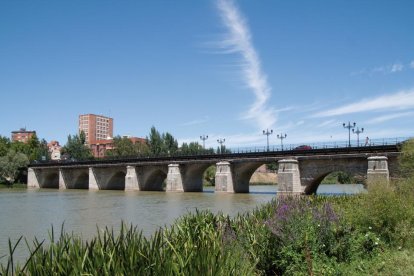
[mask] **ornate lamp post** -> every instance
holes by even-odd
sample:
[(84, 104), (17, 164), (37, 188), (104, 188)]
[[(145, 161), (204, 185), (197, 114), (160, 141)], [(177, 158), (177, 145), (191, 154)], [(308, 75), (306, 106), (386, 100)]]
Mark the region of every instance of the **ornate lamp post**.
[(364, 132), (364, 128), (361, 128), (361, 130), (357, 127), (356, 131), (355, 129), (352, 129), (352, 132), (356, 134), (357, 134), (357, 144), (358, 148), (360, 146), (359, 141), (359, 135)]
[(278, 133), (277, 138), (281, 140), (281, 148), (283, 152), (283, 138), (284, 140), (287, 136), (286, 132), (283, 136), (282, 132), (280, 135)]
[(203, 142), (203, 149), (205, 149), (205, 140), (209, 139), (208, 138), (208, 135), (204, 135), (200, 136), (200, 138)]
[(271, 128), (270, 132), (267, 128), (265, 132), (265, 130), (263, 130), (263, 135), (266, 135), (267, 137), (267, 151), (269, 151), (269, 135), (273, 134), (273, 130)]
[(223, 153), (223, 145), (225, 141), (224, 137), (223, 139), (217, 139), (217, 141), (220, 145), (220, 153)]
[(350, 138), (350, 133), (352, 128), (355, 128), (356, 124), (355, 121), (352, 126), (350, 122), (349, 121), (347, 126), (344, 122), (343, 125), (343, 127), (348, 129), (349, 135), (348, 143), (348, 147), (351, 147)]

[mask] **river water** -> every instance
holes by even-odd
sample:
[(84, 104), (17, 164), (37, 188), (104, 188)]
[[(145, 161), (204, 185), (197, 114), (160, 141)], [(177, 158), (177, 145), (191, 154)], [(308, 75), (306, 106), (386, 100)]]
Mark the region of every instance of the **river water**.
[[(48, 232), (53, 224), (55, 233), (59, 233), (63, 223), (66, 232), (72, 232), (86, 239), (95, 235), (98, 228), (110, 227), (118, 230), (122, 222), (135, 225), (148, 236), (160, 227), (173, 223), (176, 218), (188, 212), (193, 212), (197, 209), (202, 210), (210, 210), (216, 213), (222, 212), (231, 216), (253, 210), (254, 208), (275, 198), (277, 186), (268, 185), (264, 186), (251, 186), (249, 194), (238, 194), (214, 193), (214, 187), (205, 187), (203, 193), (175, 193), (135, 191), (137, 192), (115, 191), (63, 190), (50, 189), (30, 190), (4, 189), (0, 190), (0, 257), (8, 253), (8, 239), (14, 242), (21, 236), (26, 237), (28, 241), (32, 241), (36, 236), (39, 240), (48, 239)], [(320, 185), (318, 192), (331, 194), (344, 193), (357, 193), (363, 191), (362, 185)], [(27, 252), (23, 243), (16, 252), (16, 257), (20, 260), (26, 256)], [(5, 258), (1, 258), (0, 262), (4, 264)]]

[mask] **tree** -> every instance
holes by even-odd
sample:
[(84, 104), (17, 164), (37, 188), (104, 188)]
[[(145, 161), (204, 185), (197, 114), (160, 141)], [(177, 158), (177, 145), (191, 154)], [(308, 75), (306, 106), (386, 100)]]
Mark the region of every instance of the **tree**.
[(278, 168), (278, 163), (276, 162), (271, 162), (273, 163), (266, 164), (266, 169), (272, 171), (277, 172)]
[(40, 142), (36, 134), (33, 134), (28, 141), (27, 145), (28, 147), (28, 153), (29, 161), (40, 160), (45, 161), (50, 159), (48, 149), (47, 143), (45, 139), (42, 139)]
[(0, 157), (3, 156), (5, 156), (10, 148), (11, 143), (9, 138), (1, 136), (0, 137)]
[(26, 167), (29, 163), (29, 160), (25, 154), (18, 152), (17, 152), (13, 149), (9, 149), (9, 150), (5, 156), (0, 157), (0, 180), (6, 182), (10, 185), (14, 183), (19, 174), (19, 169)]
[(180, 152), (185, 155), (195, 155), (203, 153), (204, 151), (203, 147), (197, 142), (190, 142), (189, 144), (185, 143), (182, 144)]
[(160, 134), (157, 129), (153, 126), (150, 131), (149, 138), (147, 138), (149, 147), (150, 149), (150, 153), (156, 156), (160, 155), (163, 151), (163, 140)]
[(168, 132), (164, 134), (163, 133), (162, 138), (164, 147), (163, 148), (163, 153), (171, 154), (171, 155), (175, 154), (178, 150), (178, 143), (176, 139), (169, 133)]
[(28, 156), (30, 155), (30, 149), (29, 144), (18, 141), (14, 141), (10, 144), (10, 148), (14, 150), (16, 152), (22, 153)]
[(61, 151), (62, 155), (67, 155), (71, 158), (77, 160), (85, 160), (92, 159), (93, 157), (90, 149), (84, 144), (85, 142), (85, 137), (83, 131), (79, 134), (81, 135), (68, 136), (68, 140), (66, 144), (62, 149)]
[(149, 149), (146, 143), (137, 142), (134, 144), (129, 138), (117, 136), (113, 138), (114, 144), (114, 149), (108, 150), (106, 154), (109, 156), (136, 156), (147, 155), (149, 151)]
[(208, 167), (206, 171), (203, 174), (204, 183), (208, 185), (216, 186), (215, 185), (215, 181), (216, 167), (217, 166), (213, 165), (209, 167)]
[(116, 136), (113, 139), (114, 148), (110, 150), (109, 149), (106, 153), (107, 156), (130, 156), (135, 154), (134, 147), (134, 146), (131, 140), (125, 137)]

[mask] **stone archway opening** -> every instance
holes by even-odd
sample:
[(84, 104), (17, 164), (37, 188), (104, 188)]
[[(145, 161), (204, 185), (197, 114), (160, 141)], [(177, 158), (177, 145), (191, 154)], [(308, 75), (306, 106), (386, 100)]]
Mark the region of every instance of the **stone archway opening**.
[(163, 171), (159, 169), (154, 171), (148, 176), (144, 186), (140, 188), (140, 190), (157, 191), (161, 191), (165, 190), (167, 174)]
[(317, 194), (350, 194), (359, 193), (364, 191), (365, 183), (365, 177), (359, 175), (355, 175), (345, 171), (334, 171), (327, 174), (321, 176), (316, 180), (317, 186), (315, 192)]
[(124, 190), (125, 188), (125, 179), (126, 173), (122, 171), (119, 171), (112, 176), (107, 183), (106, 188), (106, 189), (113, 190)]
[(88, 189), (89, 187), (89, 174), (85, 172), (83, 172), (76, 178), (74, 182), (73, 189)]
[(40, 188), (59, 188), (59, 174), (56, 172), (52, 172), (54, 173), (50, 173), (45, 176), (42, 187)]
[(278, 166), (277, 162), (273, 162), (271, 163), (263, 164), (258, 167), (253, 173), (250, 178), (249, 183), (249, 185), (277, 185), (277, 174)]
[(202, 182), (203, 186), (210, 187), (214, 187), (215, 185), (216, 166), (215, 164), (214, 164), (212, 165), (211, 165), (206, 169), (204, 171), (202, 175)]

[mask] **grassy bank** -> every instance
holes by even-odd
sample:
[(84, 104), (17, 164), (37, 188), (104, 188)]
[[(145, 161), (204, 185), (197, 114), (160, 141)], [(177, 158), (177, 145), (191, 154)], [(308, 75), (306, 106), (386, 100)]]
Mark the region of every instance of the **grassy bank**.
[[(414, 256), (414, 179), (409, 179), (390, 185), (379, 183), (371, 187), (369, 193), (356, 196), (341, 196), (335, 197), (313, 196), (289, 198), (280, 198), (262, 206), (251, 213), (240, 215), (234, 218), (205, 211), (186, 215), (177, 220), (171, 227), (161, 229), (148, 238), (143, 236), (141, 231), (132, 226), (123, 226), (119, 233), (115, 233), (109, 229), (97, 232), (95, 238), (85, 241), (76, 236), (63, 232), (56, 235), (52, 230), (47, 245), (40, 241), (27, 241), (32, 256), (24, 263), (16, 264), (11, 256), (5, 257), (8, 261), (0, 267), (0, 274), (5, 275), (17, 274), (46, 275), (250, 275), (397, 275), (414, 275), (414, 264), (411, 260)], [(9, 251), (13, 253), (13, 244)]]
[(10, 184), (12, 185), (4, 184), (0, 183), (0, 189), (27, 189), (27, 185), (26, 184), (18, 183)]

